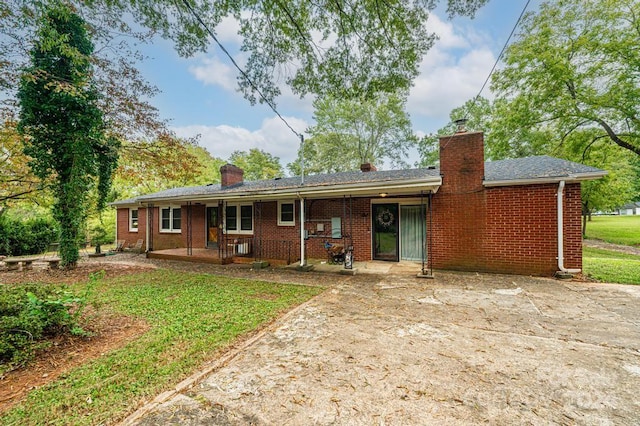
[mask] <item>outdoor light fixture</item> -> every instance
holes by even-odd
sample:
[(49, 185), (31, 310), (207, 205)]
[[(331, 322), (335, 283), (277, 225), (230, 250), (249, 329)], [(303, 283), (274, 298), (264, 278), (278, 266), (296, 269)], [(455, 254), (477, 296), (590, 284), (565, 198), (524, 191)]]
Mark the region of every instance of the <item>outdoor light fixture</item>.
[(386, 197), (387, 197), (388, 193), (379, 193), (379, 196), (383, 198)]

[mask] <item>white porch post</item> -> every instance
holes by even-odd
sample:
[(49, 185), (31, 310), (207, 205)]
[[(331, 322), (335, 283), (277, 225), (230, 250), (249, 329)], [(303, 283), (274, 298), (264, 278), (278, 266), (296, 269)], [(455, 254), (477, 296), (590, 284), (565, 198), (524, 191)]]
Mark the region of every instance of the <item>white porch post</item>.
[(305, 239), (304, 230), (305, 232), (304, 225), (305, 216), (304, 205), (304, 198), (300, 197), (300, 241), (301, 246), (300, 249), (300, 267), (305, 266), (306, 262), (305, 257)]

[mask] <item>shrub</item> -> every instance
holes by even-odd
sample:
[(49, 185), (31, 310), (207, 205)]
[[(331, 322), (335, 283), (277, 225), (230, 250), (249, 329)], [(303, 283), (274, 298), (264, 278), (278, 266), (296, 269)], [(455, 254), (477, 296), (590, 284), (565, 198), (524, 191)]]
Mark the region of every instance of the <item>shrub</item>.
[(36, 350), (47, 346), (46, 338), (68, 333), (75, 334), (85, 334), (77, 322), (84, 306), (86, 297), (78, 297), (62, 286), (42, 284), (22, 284), (20, 285), (0, 285), (0, 374), (12, 368), (26, 364), (33, 356)]
[(5, 217), (0, 217), (0, 255), (10, 255), (14, 256), (31, 255), (43, 253), (50, 243), (55, 242), (58, 238), (58, 228), (53, 220), (41, 218), (22, 221)]

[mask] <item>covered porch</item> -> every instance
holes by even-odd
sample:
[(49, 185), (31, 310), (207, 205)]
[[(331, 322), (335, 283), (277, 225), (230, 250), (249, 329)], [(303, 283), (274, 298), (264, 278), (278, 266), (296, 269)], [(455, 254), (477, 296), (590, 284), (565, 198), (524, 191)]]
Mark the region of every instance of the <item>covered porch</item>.
[(196, 248), (190, 247), (155, 250), (147, 252), (147, 257), (153, 259), (175, 260), (216, 264), (241, 263), (250, 263), (260, 261), (265, 261), (273, 265), (289, 265), (299, 260), (299, 245), (298, 241), (282, 240), (273, 240), (254, 237), (238, 238), (224, 235), (215, 248)]

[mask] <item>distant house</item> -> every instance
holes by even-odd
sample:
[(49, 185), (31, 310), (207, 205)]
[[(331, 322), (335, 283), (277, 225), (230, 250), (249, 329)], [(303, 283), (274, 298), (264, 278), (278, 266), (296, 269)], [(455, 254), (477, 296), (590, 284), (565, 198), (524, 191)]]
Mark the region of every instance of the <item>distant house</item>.
[(626, 204), (617, 210), (620, 215), (640, 215), (640, 202), (634, 202)]
[(370, 164), (363, 165), (360, 171), (244, 182), (242, 169), (229, 164), (221, 167), (221, 184), (176, 188), (113, 203), (117, 210), (117, 236), (130, 242), (143, 238), (148, 256), (159, 256), (165, 249), (181, 249), (185, 260), (196, 251), (208, 249), (216, 261), (229, 262), (245, 257), (284, 262), (326, 257), (326, 243), (353, 246), (354, 260), (421, 261), (429, 268), (541, 275), (551, 275), (559, 270), (578, 271), (582, 266), (580, 181), (604, 177), (605, 171), (552, 157), (542, 156), (485, 162), (483, 133), (460, 132), (440, 139), (440, 168), (378, 171)]

